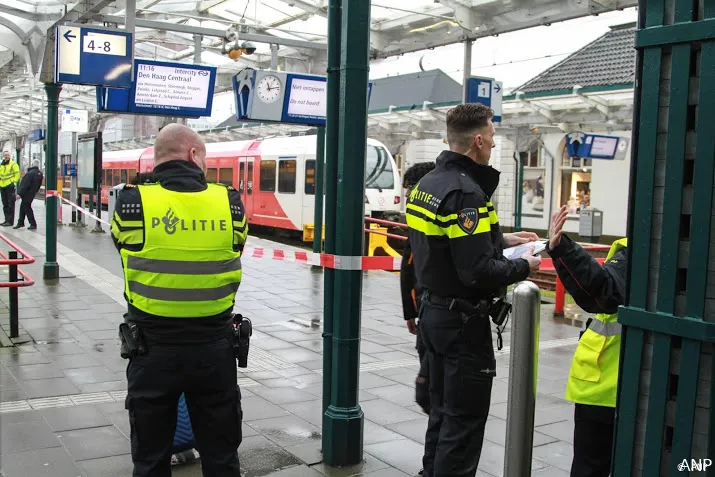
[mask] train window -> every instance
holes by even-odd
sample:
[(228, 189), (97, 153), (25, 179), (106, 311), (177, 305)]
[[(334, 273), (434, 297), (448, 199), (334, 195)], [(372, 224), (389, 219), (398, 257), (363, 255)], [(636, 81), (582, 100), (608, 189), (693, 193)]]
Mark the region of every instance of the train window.
[(102, 184), (106, 185), (110, 185), (108, 181), (108, 170), (106, 169), (103, 170), (102, 179)]
[(220, 183), (227, 185), (233, 185), (233, 169), (231, 168), (223, 168), (219, 169), (219, 179)]
[(121, 171), (118, 169), (114, 169), (113, 172), (113, 181), (112, 185), (116, 185), (121, 183)]
[(129, 169), (128, 172), (128, 176), (127, 178), (130, 183), (136, 179), (137, 175), (137, 170), (135, 169)]
[(296, 193), (296, 176), (297, 160), (279, 160), (278, 183), (278, 193)]
[(371, 189), (390, 189), (394, 188), (394, 176), (393, 172), (392, 161), (386, 150), (381, 147), (371, 146), (367, 146), (366, 171), (366, 188)]
[(214, 183), (218, 182), (218, 170), (214, 168), (209, 168), (211, 169), (207, 169), (206, 176), (206, 181), (210, 183)]
[(263, 192), (275, 192), (276, 188), (276, 161), (272, 160), (268, 161), (262, 160), (260, 166), (259, 190)]
[(314, 195), (316, 186), (315, 182), (315, 178), (316, 170), (315, 171), (316, 164), (315, 160), (306, 160), (305, 179), (305, 195)]
[(245, 164), (246, 163), (242, 162), (239, 165), (239, 193), (243, 194), (245, 189)]
[(249, 162), (247, 166), (247, 175), (246, 173), (247, 180), (246, 184), (247, 188), (247, 194), (250, 195), (252, 194), (253, 188), (254, 175), (253, 174), (253, 162)]
[(119, 183), (123, 183), (126, 184), (127, 182), (127, 171), (126, 169), (122, 169), (121, 172), (121, 182)]

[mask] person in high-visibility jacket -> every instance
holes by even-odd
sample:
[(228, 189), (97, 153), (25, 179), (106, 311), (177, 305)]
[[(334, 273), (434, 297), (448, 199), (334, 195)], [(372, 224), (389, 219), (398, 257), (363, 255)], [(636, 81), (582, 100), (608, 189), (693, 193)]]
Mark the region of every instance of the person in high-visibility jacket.
[(0, 164), (0, 197), (2, 201), (4, 216), (4, 222), (0, 224), (3, 226), (13, 226), (15, 214), (16, 190), (16, 186), (20, 179), (20, 166), (12, 159), (9, 151), (4, 151), (2, 160)]
[[(241, 427), (242, 413), (232, 338), (235, 295), (242, 279), (241, 255), (247, 234), (247, 225), (240, 193), (230, 186), (206, 182), (206, 148), (200, 136), (184, 125), (170, 124), (160, 131), (155, 141), (153, 183), (140, 185), (128, 184), (118, 195), (111, 227), (112, 236), (121, 255), (128, 308), (123, 330), (123, 342), (132, 351), (127, 369), (128, 390), (125, 406), (129, 413), (132, 458), (134, 465), (133, 477), (169, 476), (173, 441), (177, 423), (177, 405), (180, 395), (184, 393), (205, 477), (240, 477), (240, 468), (237, 451), (242, 439)], [(128, 346), (127, 335), (142, 347)]]
[(628, 254), (627, 238), (614, 241), (602, 266), (585, 250), (566, 236), (562, 231), (568, 212), (565, 206), (553, 215), (547, 251), (552, 258), (556, 271), (565, 288), (580, 307), (596, 316), (588, 322), (586, 330), (582, 333), (571, 364), (565, 398), (575, 403), (574, 454), (570, 477), (607, 477), (610, 472), (620, 354), (621, 326), (617, 321), (618, 306), (624, 304)]

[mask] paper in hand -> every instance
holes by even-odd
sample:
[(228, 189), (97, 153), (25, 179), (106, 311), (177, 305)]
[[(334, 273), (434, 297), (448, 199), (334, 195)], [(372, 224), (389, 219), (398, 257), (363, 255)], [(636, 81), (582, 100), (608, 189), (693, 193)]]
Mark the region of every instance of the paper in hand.
[(508, 248), (503, 251), (503, 255), (508, 259), (513, 260), (520, 258), (529, 251), (532, 246), (534, 247), (533, 255), (536, 255), (545, 250), (547, 241), (544, 240), (542, 241), (531, 242), (513, 247)]

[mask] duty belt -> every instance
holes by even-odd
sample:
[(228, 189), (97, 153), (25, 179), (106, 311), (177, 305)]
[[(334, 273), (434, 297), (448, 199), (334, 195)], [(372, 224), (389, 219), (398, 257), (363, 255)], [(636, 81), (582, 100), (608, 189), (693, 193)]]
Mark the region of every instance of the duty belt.
[(436, 295), (426, 290), (423, 295), (423, 300), (426, 300), (434, 304), (445, 307), (452, 311), (460, 312), (470, 316), (475, 316), (475, 315), (488, 318), (491, 306), (491, 300), (484, 299), (477, 301), (472, 301), (462, 298), (447, 298)]

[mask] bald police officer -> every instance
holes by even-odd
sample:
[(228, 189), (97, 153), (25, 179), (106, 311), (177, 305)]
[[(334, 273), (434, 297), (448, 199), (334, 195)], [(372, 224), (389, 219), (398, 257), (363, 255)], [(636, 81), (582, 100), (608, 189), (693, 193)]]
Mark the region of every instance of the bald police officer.
[(240, 194), (230, 186), (206, 183), (206, 149), (201, 137), (185, 126), (172, 124), (162, 129), (155, 140), (153, 184), (126, 185), (118, 195), (111, 231), (122, 260), (128, 309), (122, 335), (132, 352), (127, 369), (128, 391), (126, 402), (131, 428), (131, 449), (134, 466), (133, 477), (169, 477), (173, 438), (176, 429), (178, 398), (184, 392), (202, 463), (203, 476), (208, 477), (240, 477), (237, 449), (242, 439), (241, 426), (242, 414), (236, 364), (232, 343), (233, 305), (242, 277), (240, 257), (247, 237), (247, 226)]

